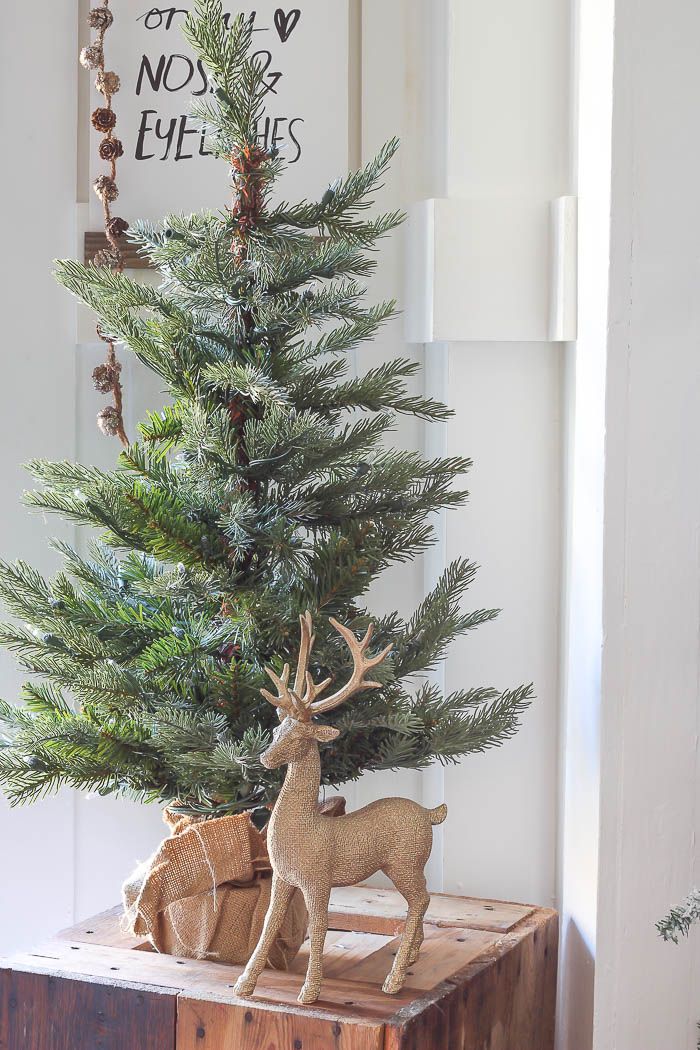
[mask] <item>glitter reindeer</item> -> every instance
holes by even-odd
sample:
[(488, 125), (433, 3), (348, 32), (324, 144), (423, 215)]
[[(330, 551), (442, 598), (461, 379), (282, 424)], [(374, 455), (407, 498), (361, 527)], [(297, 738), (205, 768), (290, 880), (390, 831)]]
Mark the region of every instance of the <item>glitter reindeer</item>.
[(423, 919), (430, 900), (423, 871), (432, 849), (432, 826), (443, 822), (448, 810), (444, 804), (430, 810), (408, 799), (392, 798), (378, 800), (349, 815), (330, 816), (319, 813), (318, 801), (321, 773), (319, 744), (331, 741), (339, 735), (339, 729), (313, 721), (315, 716), (329, 711), (363, 690), (380, 688), (381, 684), (364, 676), (384, 661), (392, 648), (391, 644), (374, 656), (367, 656), (373, 634), (373, 624), (359, 641), (351, 630), (331, 618), (330, 622), (347, 643), (353, 658), (353, 670), (349, 682), (324, 699), (318, 699), (331, 683), (330, 678), (316, 685), (307, 669), (314, 642), (311, 614), (301, 615), (301, 645), (293, 688), (289, 687), (290, 669), (287, 663), (279, 677), (269, 667), (265, 670), (278, 690), (276, 695), (262, 689), (264, 697), (277, 707), (281, 723), (260, 760), (268, 769), (287, 764), (286, 778), (270, 819), (267, 842), (273, 870), (271, 899), (259, 943), (234, 988), (238, 996), (252, 995), (296, 886), (303, 892), (309, 915), (310, 950), (306, 978), (298, 999), (305, 1004), (318, 1000), (322, 981), (322, 957), (327, 927), (331, 888), (356, 884), (382, 870), (408, 902), (408, 912), (400, 945), (382, 990), (391, 995), (399, 991), (423, 941)]

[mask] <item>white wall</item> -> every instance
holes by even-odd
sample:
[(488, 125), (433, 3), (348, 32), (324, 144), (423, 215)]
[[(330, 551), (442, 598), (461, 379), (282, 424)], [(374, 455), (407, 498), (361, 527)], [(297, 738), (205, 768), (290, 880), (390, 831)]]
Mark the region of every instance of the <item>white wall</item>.
[[(47, 549), (42, 519), (17, 509), (21, 494), (31, 481), (20, 465), (29, 458), (46, 455), (73, 456), (75, 448), (74, 326), (72, 304), (54, 283), (49, 272), (52, 258), (74, 253), (75, 157), (75, 55), (77, 32), (73, 0), (55, 0), (39, 19), (31, 5), (17, 5), (1, 37), (0, 83), (4, 147), (0, 175), (5, 255), (2, 270), (2, 315), (3, 379), (0, 385), (0, 475), (3, 487), (3, 513), (0, 523), (0, 548), (3, 557), (23, 556), (45, 571), (53, 570), (56, 561)], [(0, 951), (20, 941), (35, 941), (72, 918), (74, 869), (72, 797), (66, 793), (31, 809), (12, 810), (0, 799), (0, 837), (3, 860), (2, 892), (0, 896)], [(51, 103), (41, 102), (45, 87), (34, 78), (34, 99), (28, 110), (17, 106), (19, 89), (27, 83), (27, 54), (51, 83)], [(12, 698), (21, 679), (7, 653), (0, 655), (1, 695)], [(44, 119), (49, 105), (52, 119)]]
[(661, 11), (651, 0), (617, 0), (613, 90), (610, 267), (605, 425), (605, 481), (599, 893), (594, 1047), (645, 1050), (695, 1047), (700, 1016), (700, 938), (697, 932), (679, 948), (659, 941), (653, 923), (700, 881), (696, 840), (700, 831), (698, 741), (700, 709), (700, 477), (696, 466), (700, 440), (700, 257), (698, 253), (700, 146), (694, 133), (700, 89), (700, 9), (697, 4), (674, 0)]
[(565, 556), (562, 618), (561, 763), (558, 896), (561, 926), (558, 1046), (565, 1050), (591, 1050), (597, 918), (600, 751), (600, 688), (602, 645), (604, 421), (610, 208), (610, 160), (612, 104), (612, 57), (614, 0), (581, 0), (576, 9), (574, 99), (576, 123), (572, 162), (578, 199), (578, 337), (575, 345), (567, 348), (565, 371), (566, 450), (565, 477)]
[[(510, 897), (548, 904), (554, 902), (556, 866), (558, 684), (562, 421), (561, 417), (562, 347), (552, 342), (450, 343), (445, 360), (448, 400), (456, 415), (446, 426), (448, 454), (469, 454), (476, 463), (468, 482), (472, 497), (467, 507), (446, 517), (445, 561), (466, 552), (482, 565), (468, 600), (476, 606), (495, 605), (504, 609), (497, 622), (454, 644), (446, 669), (446, 685), (451, 689), (476, 682), (506, 687), (533, 680), (537, 699), (524, 718), (523, 730), (500, 751), (473, 758), (444, 774), (445, 796), (453, 805), (452, 829), (445, 836), (444, 869), (447, 890)], [(541, 205), (569, 191), (569, 7), (558, 0), (538, 0), (527, 5), (514, 0), (497, 4), (449, 3), (444, 181), (435, 194), (479, 202), (500, 201), (505, 210), (525, 200)], [(546, 299), (546, 270), (538, 278)], [(488, 255), (488, 234), (481, 252)]]

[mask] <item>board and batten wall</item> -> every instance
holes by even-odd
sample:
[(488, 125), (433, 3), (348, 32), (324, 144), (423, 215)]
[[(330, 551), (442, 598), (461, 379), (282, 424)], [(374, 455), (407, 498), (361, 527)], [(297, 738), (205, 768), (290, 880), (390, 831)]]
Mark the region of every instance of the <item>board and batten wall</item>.
[[(346, 790), (351, 807), (391, 792), (449, 804), (451, 817), (438, 836), (430, 870), (432, 889), (552, 904), (555, 897), (558, 753), (558, 703), (562, 424), (562, 347), (549, 341), (493, 340), (407, 343), (400, 318), (373, 345), (357, 351), (357, 370), (401, 352), (426, 364), (426, 388), (440, 391), (456, 413), (447, 425), (430, 429), (407, 420), (396, 435), (399, 443), (473, 457), (470, 504), (438, 521), (439, 545), (426, 558), (390, 571), (372, 590), (374, 608), (412, 611), (441, 569), (453, 557), (467, 554), (482, 566), (467, 601), (472, 607), (497, 606), (504, 610), (498, 620), (454, 644), (442, 673), (448, 689), (483, 683), (506, 687), (533, 680), (537, 697), (518, 736), (500, 750), (421, 774), (408, 771), (371, 775)], [(350, 0), (350, 160), (365, 160), (395, 132), (402, 137), (402, 148), (380, 202), (405, 208), (428, 198), (469, 196), (508, 200), (523, 192), (547, 200), (567, 192), (568, 32), (567, 8), (554, 0), (539, 0), (526, 11), (514, 0), (499, 6), (450, 4), (445, 0), (385, 0), (380, 4)], [(118, 449), (95, 430), (94, 417), (101, 401), (91, 388), (90, 373), (101, 352), (67, 294), (50, 282), (50, 259), (78, 253), (77, 231), (87, 223), (86, 145), (76, 146), (78, 80), (78, 6), (74, 0), (56, 0), (36, 19), (18, 6), (13, 12), (13, 28), (2, 41), (3, 100), (22, 82), (27, 112), (40, 112), (45, 82), (52, 82), (57, 115), (49, 130), (20, 121), (2, 176), (13, 257), (18, 262), (4, 280), (18, 311), (5, 322), (5, 378), (0, 390), (5, 438), (0, 452), (5, 496), (0, 545), (4, 557), (22, 556), (49, 572), (54, 564), (45, 542), (62, 528), (55, 519), (44, 521), (18, 506), (25, 480), (18, 463), (32, 455), (71, 456), (102, 465), (111, 463)], [(0, 833), (8, 856), (0, 899), (0, 953), (38, 941), (59, 927), (115, 902), (123, 876), (154, 848), (163, 832), (158, 809), (64, 791), (57, 798), (17, 811), (0, 802)], [(385, 246), (372, 294), (405, 297), (405, 232)], [(158, 395), (158, 385), (124, 357), (129, 428)], [(23, 77), (23, 56), (30, 47), (41, 54), (44, 79)], [(7, 655), (2, 655), (2, 694), (12, 696), (19, 680)]]

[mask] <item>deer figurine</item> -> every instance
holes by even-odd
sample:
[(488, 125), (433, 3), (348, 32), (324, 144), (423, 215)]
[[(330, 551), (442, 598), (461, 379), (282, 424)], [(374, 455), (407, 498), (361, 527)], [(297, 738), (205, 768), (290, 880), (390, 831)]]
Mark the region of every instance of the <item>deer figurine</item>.
[(318, 808), (321, 768), (319, 745), (337, 738), (339, 729), (313, 721), (316, 715), (332, 710), (358, 692), (381, 687), (379, 682), (364, 679), (368, 671), (382, 663), (392, 648), (391, 644), (375, 656), (367, 656), (373, 632), (372, 624), (360, 641), (349, 628), (330, 618), (330, 622), (346, 642), (353, 656), (353, 671), (348, 682), (331, 695), (318, 699), (330, 685), (331, 678), (315, 685), (308, 669), (314, 639), (311, 614), (301, 615), (301, 645), (293, 688), (289, 687), (290, 669), (286, 663), (280, 677), (270, 668), (265, 669), (277, 689), (277, 696), (264, 689), (261, 694), (277, 707), (280, 723), (260, 761), (269, 769), (287, 764), (286, 778), (270, 819), (267, 840), (273, 872), (270, 903), (257, 947), (234, 987), (239, 996), (252, 995), (296, 886), (302, 890), (309, 915), (310, 952), (306, 977), (298, 999), (303, 1004), (318, 1000), (322, 981), (322, 957), (327, 930), (330, 889), (355, 884), (382, 870), (408, 902), (408, 911), (400, 946), (382, 989), (388, 994), (399, 992), (423, 942), (423, 918), (430, 901), (423, 870), (432, 849), (432, 826), (443, 822), (448, 810), (444, 804), (430, 810), (408, 799), (389, 798), (376, 801), (355, 812), (338, 816), (322, 815)]

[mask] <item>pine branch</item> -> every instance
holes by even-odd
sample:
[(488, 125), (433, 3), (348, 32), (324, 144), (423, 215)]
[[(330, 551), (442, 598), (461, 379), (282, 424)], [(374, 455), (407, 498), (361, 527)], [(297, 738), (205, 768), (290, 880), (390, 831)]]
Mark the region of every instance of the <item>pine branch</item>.
[(688, 936), (692, 925), (700, 921), (700, 890), (694, 890), (678, 905), (672, 908), (663, 919), (656, 923), (656, 927), (661, 937), (666, 941), (671, 941), (677, 945), (680, 937)]

